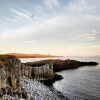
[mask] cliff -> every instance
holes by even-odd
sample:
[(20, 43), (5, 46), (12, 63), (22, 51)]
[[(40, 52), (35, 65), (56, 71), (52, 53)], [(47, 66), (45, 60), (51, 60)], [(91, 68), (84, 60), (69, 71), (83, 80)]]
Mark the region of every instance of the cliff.
[(34, 79), (41, 80), (51, 79), (53, 78), (55, 74), (53, 72), (53, 64), (54, 63), (50, 62), (38, 67), (38, 66), (33, 67), (26, 65), (22, 64), (19, 59), (18, 60), (15, 56), (1, 55), (0, 56), (0, 97), (1, 97), (5, 94), (13, 94), (11, 93), (16, 94), (16, 93), (19, 94), (23, 91), (20, 89), (22, 89), (20, 81), (21, 76), (22, 77), (27, 77), (29, 79), (36, 78)]
[(0, 55), (0, 63), (1, 61), (0, 66), (0, 89), (3, 89), (7, 87), (7, 88), (12, 87), (13, 91), (14, 90), (17, 88), (18, 88), (19, 79), (18, 79), (21, 75), (22, 74), (21, 71), (22, 64), (21, 63), (18, 59), (13, 56)]
[(99, 64), (95, 62), (82, 62), (75, 60), (66, 59), (68, 60), (53, 59), (49, 59), (51, 60), (45, 60), (33, 62), (27, 62), (26, 65), (29, 65), (34, 67), (35, 66), (39, 66), (43, 65), (48, 62), (53, 62), (53, 71), (55, 72), (68, 69), (71, 69), (83, 66), (91, 66)]

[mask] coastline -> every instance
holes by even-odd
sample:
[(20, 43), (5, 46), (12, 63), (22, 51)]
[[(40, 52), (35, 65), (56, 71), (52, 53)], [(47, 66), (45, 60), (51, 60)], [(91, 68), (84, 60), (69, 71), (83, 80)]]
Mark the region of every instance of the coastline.
[[(35, 72), (36, 77), (40, 77), (40, 80), (42, 76), (42, 78), (46, 78), (48, 79), (49, 77), (53, 78), (53, 77), (57, 79), (58, 77), (58, 75), (54, 74), (52, 68), (52, 63), (48, 63), (42, 66), (42, 68), (38, 67), (33, 68), (32, 66), (27, 66), (23, 64), (22, 64), (20, 60), (14, 56), (2, 55), (0, 55), (0, 98), (4, 99), (5, 100), (9, 99), (12, 100), (19, 100), (17, 99), (21, 100), (23, 97), (23, 100), (27, 100), (25, 99), (32, 100), (30, 99), (39, 100), (45, 100), (43, 99), (48, 100), (50, 99), (55, 100), (61, 100), (62, 98), (57, 95), (51, 91), (50, 90), (49, 88), (42, 84), (38, 81), (35, 79), (33, 79), (33, 77), (36, 78), (33, 76), (33, 72)], [(67, 99), (65, 99), (62, 100), (66, 100)], [(53, 76), (55, 75), (56, 77)], [(42, 71), (43, 69), (43, 73)], [(40, 70), (37, 70), (38, 69)]]
[(26, 65), (32, 66), (33, 67), (37, 66), (41, 66), (45, 64), (45, 63), (52, 62), (53, 62), (53, 71), (56, 72), (69, 69), (74, 69), (79, 67), (88, 66), (94, 66), (98, 65), (98, 63), (93, 61), (86, 61), (88, 62), (75, 60), (68, 59), (64, 60), (58, 59), (48, 59), (44, 60), (36, 61), (24, 63)]
[[(28, 93), (24, 87), (23, 88), (23, 83), (26, 86), (27, 86), (27, 82), (29, 86), (25, 88), (30, 88), (30, 87), (29, 81), (32, 82), (33, 85), (34, 83), (34, 81), (30, 81), (32, 79), (37, 79), (38, 81), (39, 83), (39, 81), (43, 83), (44, 81), (44, 85), (49, 85), (50, 87), (50, 84), (55, 82), (56, 81), (63, 79), (64, 78), (60, 75), (55, 74), (55, 73), (59, 69), (60, 71), (66, 68), (66, 67), (69, 68), (73, 68), (74, 65), (75, 69), (77, 66), (84, 65), (97, 65), (97, 63), (95, 62), (82, 62), (74, 60), (66, 59), (68, 60), (61, 60), (55, 59), (45, 60), (37, 62), (30, 62), (23, 64), (25, 63), (21, 63), (21, 61), (17, 58), (15, 56), (1, 55), (0, 58), (0, 68), (1, 74), (0, 72), (1, 81), (0, 79), (1, 89), (0, 95), (2, 98), (6, 94), (10, 95), (10, 94), (15, 96), (16, 95), (19, 97), (17, 98), (21, 98), (21, 95), (25, 95), (22, 97), (29, 98), (30, 98), (31, 93)], [(21, 86), (21, 81), (22, 80), (24, 81)], [(32, 92), (34, 90), (33, 88)], [(34, 98), (34, 97), (35, 96), (31, 97)], [(59, 98), (58, 95), (57, 98)], [(53, 69), (56, 69), (56, 71), (55, 70)], [(25, 81), (24, 79), (25, 76)], [(19, 79), (21, 78), (21, 80)], [(42, 82), (41, 80), (42, 78)], [(38, 98), (40, 98), (39, 96)], [(48, 91), (49, 93), (49, 90)], [(34, 92), (33, 93), (34, 95)], [(38, 92), (37, 93), (38, 95)], [(36, 97), (37, 99), (37, 96)]]

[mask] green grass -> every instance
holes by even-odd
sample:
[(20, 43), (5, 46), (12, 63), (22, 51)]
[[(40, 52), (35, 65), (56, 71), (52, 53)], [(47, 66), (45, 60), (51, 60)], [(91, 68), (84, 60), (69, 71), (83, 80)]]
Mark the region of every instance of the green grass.
[(8, 56), (6, 55), (0, 55), (0, 60), (3, 61), (7, 60)]
[(7, 60), (8, 56), (6, 55), (1, 55), (0, 53), (0, 65), (3, 65), (7, 63)]

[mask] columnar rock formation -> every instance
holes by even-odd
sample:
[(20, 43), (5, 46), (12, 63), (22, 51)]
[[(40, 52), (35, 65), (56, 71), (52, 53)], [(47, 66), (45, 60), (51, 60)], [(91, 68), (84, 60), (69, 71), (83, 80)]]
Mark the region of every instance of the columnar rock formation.
[(34, 66), (32, 67), (37, 66), (41, 66), (48, 62), (52, 62), (53, 64), (53, 71), (55, 72), (63, 70), (77, 68), (83, 66), (90, 66), (94, 65), (92, 66), (97, 65), (99, 64), (96, 62), (82, 62), (80, 61), (67, 59), (67, 60), (53, 59), (49, 59), (51, 60), (45, 60), (33, 62), (27, 62), (26, 65), (30, 66)]
[(28, 66), (27, 66), (21, 63), (20, 60), (13, 56), (0, 55), (0, 96), (2, 96), (2, 95), (7, 93), (11, 93), (11, 91), (16, 92), (14, 93), (21, 91), (20, 88), (20, 83), (19, 78), (24, 76), (30, 79), (32, 78), (36, 78), (38, 80), (42, 80), (46, 79), (51, 78), (54, 76), (53, 69), (53, 64), (51, 63), (46, 64), (42, 66), (37, 67), (39, 66), (34, 67)]
[(52, 78), (54, 76), (53, 69), (53, 65), (52, 67), (50, 63), (48, 64), (46, 64), (42, 66), (37, 67), (39, 66), (33, 67), (32, 72), (33, 75), (35, 79), (40, 80), (44, 80)]

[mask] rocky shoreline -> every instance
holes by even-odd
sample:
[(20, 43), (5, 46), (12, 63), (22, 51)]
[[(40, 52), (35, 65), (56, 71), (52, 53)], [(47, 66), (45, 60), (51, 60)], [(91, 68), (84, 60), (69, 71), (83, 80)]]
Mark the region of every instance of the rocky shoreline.
[(55, 75), (52, 79), (46, 80), (40, 80), (40, 82), (41, 82), (45, 85), (49, 86), (53, 86), (51, 85), (56, 81), (62, 80), (63, 78), (63, 76), (61, 75), (55, 74)]
[(84, 66), (94, 66), (99, 64), (96, 62), (79, 62), (81, 61), (67, 59), (67, 60), (53, 59), (49, 59), (51, 60), (44, 60), (40, 61), (30, 62), (25, 63), (25, 65), (28, 65), (34, 67), (35, 66), (39, 66), (43, 65), (48, 62), (53, 62), (53, 71), (56, 72), (69, 69), (72, 69)]
[[(56, 79), (59, 75), (57, 76), (53, 71), (53, 63), (49, 62), (50, 63), (46, 63), (42, 66), (36, 66), (34, 67), (23, 64), (22, 64), (20, 60), (13, 56), (4, 55), (0, 55), (0, 98), (1, 98), (0, 100), (31, 100), (61, 100), (63, 99), (59, 97), (51, 91), (45, 86), (38, 81), (35, 81), (38, 80), (49, 80)], [(36, 80), (34, 80), (35, 78)], [(65, 100), (64, 98), (63, 100)]]
[(60, 92), (54, 89), (49, 88), (46, 86), (42, 84), (36, 80), (29, 79), (26, 77), (21, 77), (20, 80), (21, 85), (20, 83), (21, 87), (21, 88), (23, 91), (17, 94), (17, 93), (8, 94), (4, 94), (0, 99), (1, 100), (70, 100), (66, 98), (60, 93)]
[[(63, 79), (63, 77), (54, 73), (55, 72), (67, 69), (76, 68), (82, 66), (98, 65), (97, 64), (96, 62), (81, 62), (74, 60), (57, 60), (45, 60), (37, 62), (30, 62), (23, 64), (19, 59), (14, 56), (2, 55), (0, 55), (0, 100), (9, 100), (7, 99), (14, 100), (66, 100), (65, 98), (61, 98), (63, 97), (60, 92), (61, 97), (60, 97), (55, 93), (49, 89), (49, 88), (42, 84), (43, 82), (44, 84), (53, 85), (50, 83), (56, 82), (54, 81), (59, 80)], [(42, 83), (40, 83), (41, 81)]]

